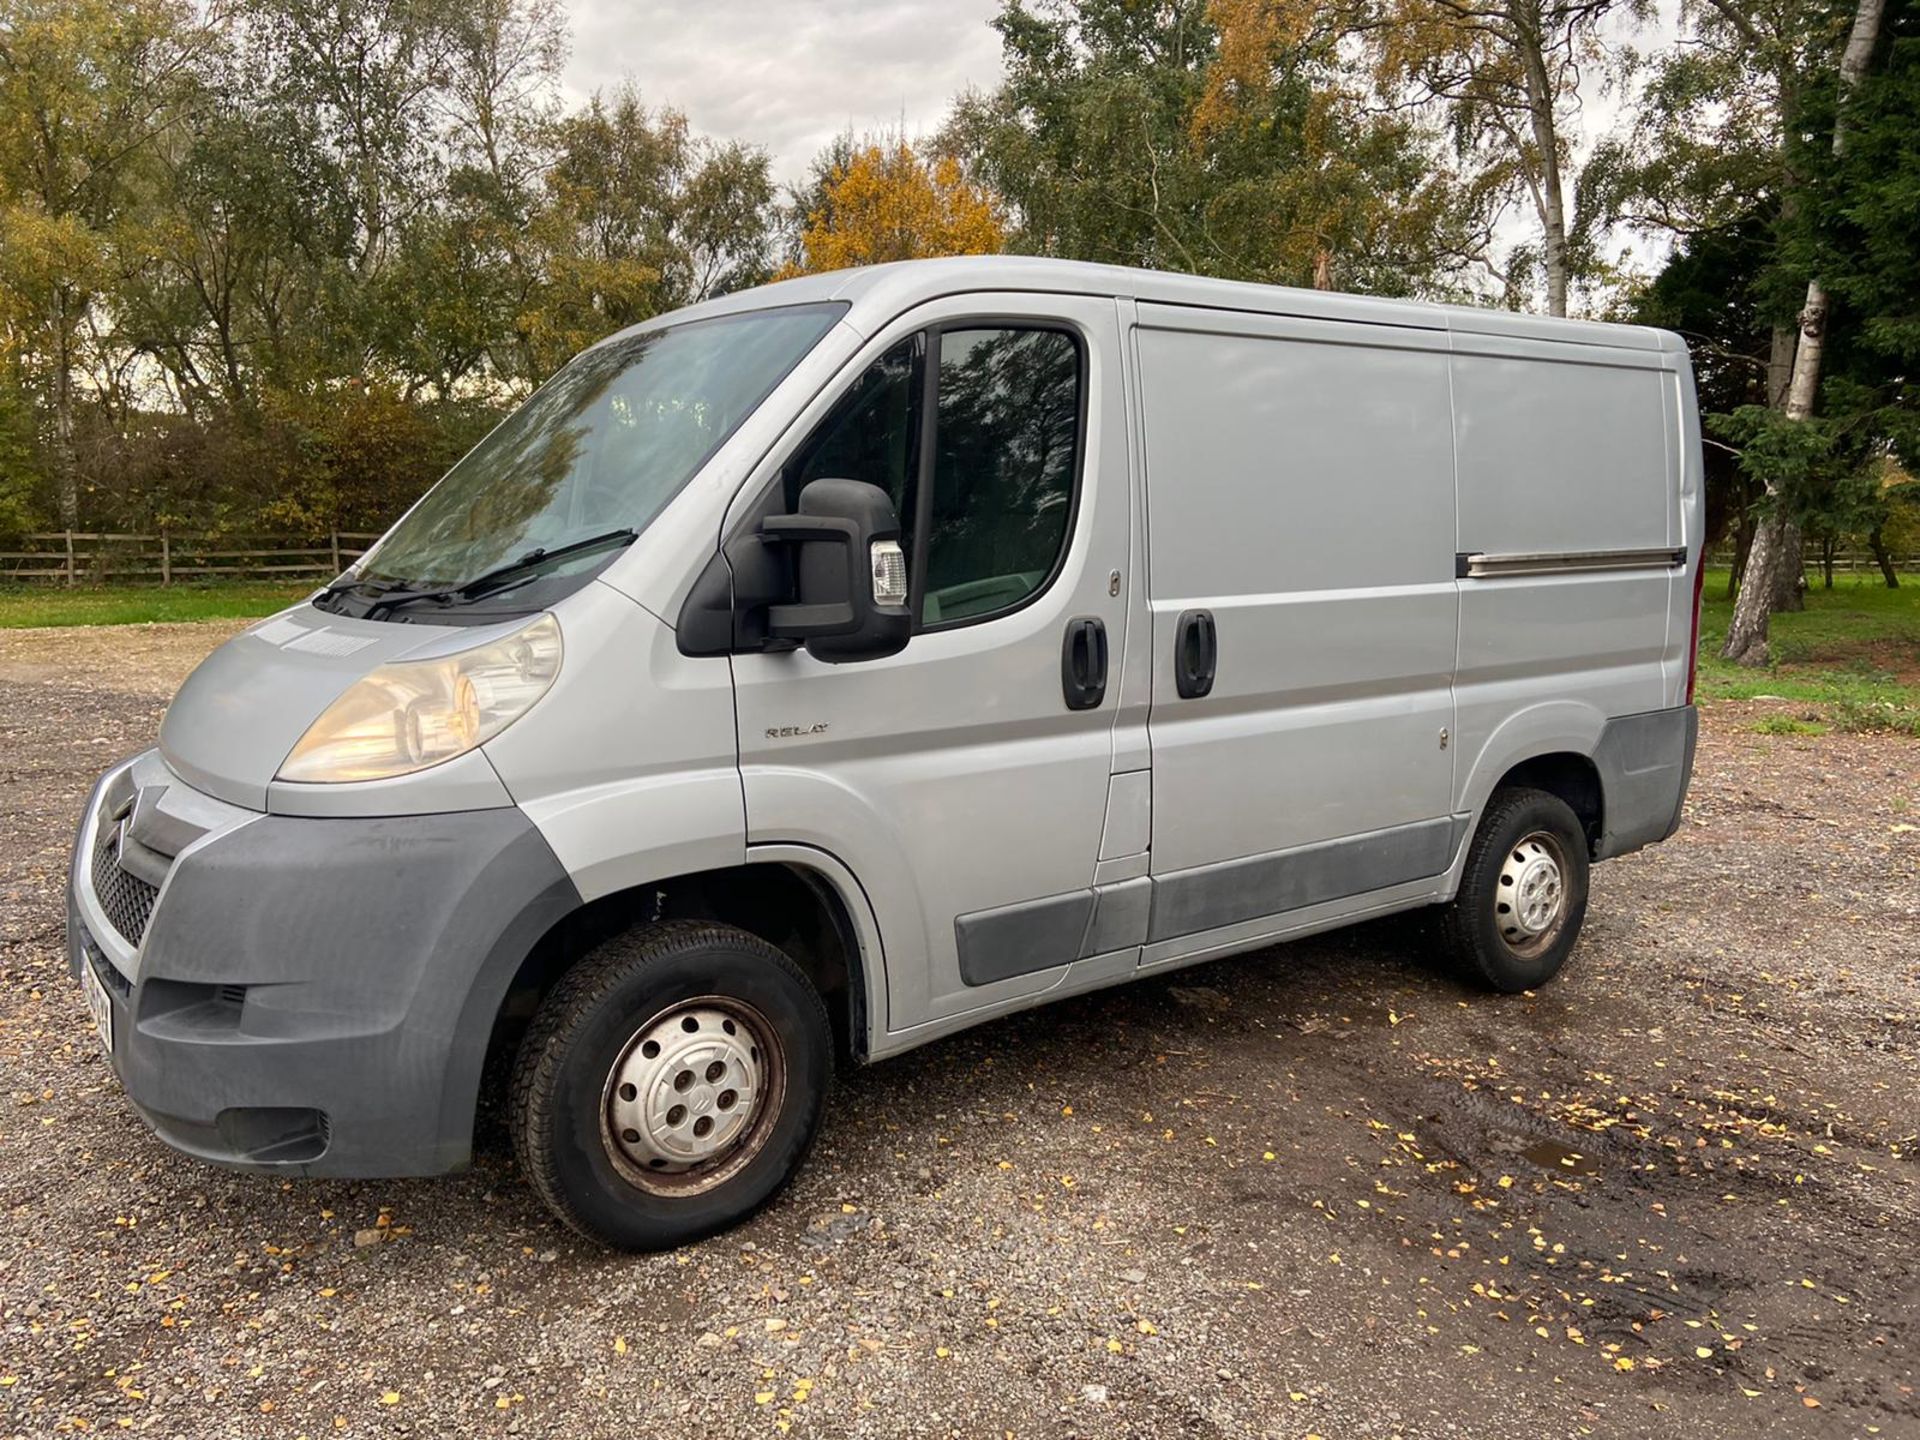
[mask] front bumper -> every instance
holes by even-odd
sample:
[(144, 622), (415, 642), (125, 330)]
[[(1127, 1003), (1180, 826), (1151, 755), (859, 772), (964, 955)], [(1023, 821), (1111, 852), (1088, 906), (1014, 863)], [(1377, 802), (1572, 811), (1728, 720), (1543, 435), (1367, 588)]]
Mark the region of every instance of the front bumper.
[[(438, 1174), (467, 1163), (482, 1066), (499, 1004), (522, 960), (552, 924), (580, 903), (577, 891), (532, 823), (515, 808), (382, 818), (320, 819), (210, 810), (151, 753), (102, 777), (82, 820), (69, 887), (68, 942), (70, 969), (93, 966), (114, 1010), (112, 1063), (131, 1101), (162, 1139), (185, 1153), (223, 1165), (282, 1173), (370, 1177)], [(153, 888), (147, 917), (120, 892), (115, 856)], [(219, 822), (197, 832), (184, 816)]]

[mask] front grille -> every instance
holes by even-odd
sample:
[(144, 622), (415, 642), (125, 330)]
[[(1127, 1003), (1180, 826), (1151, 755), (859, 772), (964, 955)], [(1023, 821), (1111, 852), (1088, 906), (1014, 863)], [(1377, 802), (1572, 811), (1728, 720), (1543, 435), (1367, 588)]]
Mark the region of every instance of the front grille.
[(87, 932), (83, 921), (81, 925), (81, 935), (85, 964), (89, 965), (105, 986), (125, 1000), (131, 996), (131, 983), (106, 957), (91, 934)]
[(96, 899), (112, 927), (132, 946), (140, 946), (151, 918), (158, 892), (156, 887), (121, 867), (117, 856), (118, 826), (105, 823), (107, 818), (103, 815), (92, 858), (91, 877)]

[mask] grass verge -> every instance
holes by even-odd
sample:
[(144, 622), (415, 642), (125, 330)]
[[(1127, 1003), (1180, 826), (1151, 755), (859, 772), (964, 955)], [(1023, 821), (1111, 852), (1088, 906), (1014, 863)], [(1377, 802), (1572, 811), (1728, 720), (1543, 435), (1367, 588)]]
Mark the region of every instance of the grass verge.
[(0, 587), (0, 628), (115, 625), (259, 617), (285, 607), (314, 588), (311, 582), (290, 585), (282, 583), (233, 582), (200, 585), (156, 586), (91, 586), (17, 585)]
[[(1726, 595), (1727, 572), (1718, 569), (1707, 576), (1702, 615), (1702, 641), (1698, 694), (1702, 700), (1783, 699), (1817, 705), (1824, 720), (1800, 721), (1846, 730), (1887, 730), (1920, 736), (1920, 585), (1909, 580), (1896, 590), (1886, 588), (1877, 575), (1838, 576), (1833, 591), (1816, 584), (1807, 594), (1806, 610), (1774, 616), (1770, 626), (1771, 663), (1763, 667), (1745, 668), (1718, 659), (1734, 607)], [(1766, 733), (1818, 733), (1775, 728)]]

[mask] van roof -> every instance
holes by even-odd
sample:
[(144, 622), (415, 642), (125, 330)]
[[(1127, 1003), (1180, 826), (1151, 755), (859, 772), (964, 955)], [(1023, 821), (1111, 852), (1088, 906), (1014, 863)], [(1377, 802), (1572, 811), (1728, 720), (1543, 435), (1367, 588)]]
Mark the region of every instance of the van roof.
[(1556, 318), (1490, 308), (1375, 297), (1226, 280), (1193, 275), (1039, 257), (991, 255), (905, 261), (806, 276), (740, 291), (651, 319), (633, 330), (748, 310), (821, 301), (849, 301), (848, 322), (866, 333), (914, 305), (968, 291), (1015, 291), (1128, 297), (1139, 301), (1255, 313), (1356, 321), (1475, 334), (1652, 351), (1682, 349), (1677, 337), (1649, 327)]

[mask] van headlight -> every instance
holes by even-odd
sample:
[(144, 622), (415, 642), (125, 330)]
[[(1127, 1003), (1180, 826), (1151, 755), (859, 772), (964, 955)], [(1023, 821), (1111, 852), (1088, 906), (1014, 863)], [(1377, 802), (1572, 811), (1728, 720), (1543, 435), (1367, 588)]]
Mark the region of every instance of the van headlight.
[(282, 764), (276, 778), (282, 781), (332, 783), (381, 779), (415, 772), (454, 759), (497, 735), (538, 701), (556, 678), (563, 653), (559, 624), (551, 614), (544, 614), (511, 635), (441, 659), (389, 662), (358, 680), (315, 720)]

